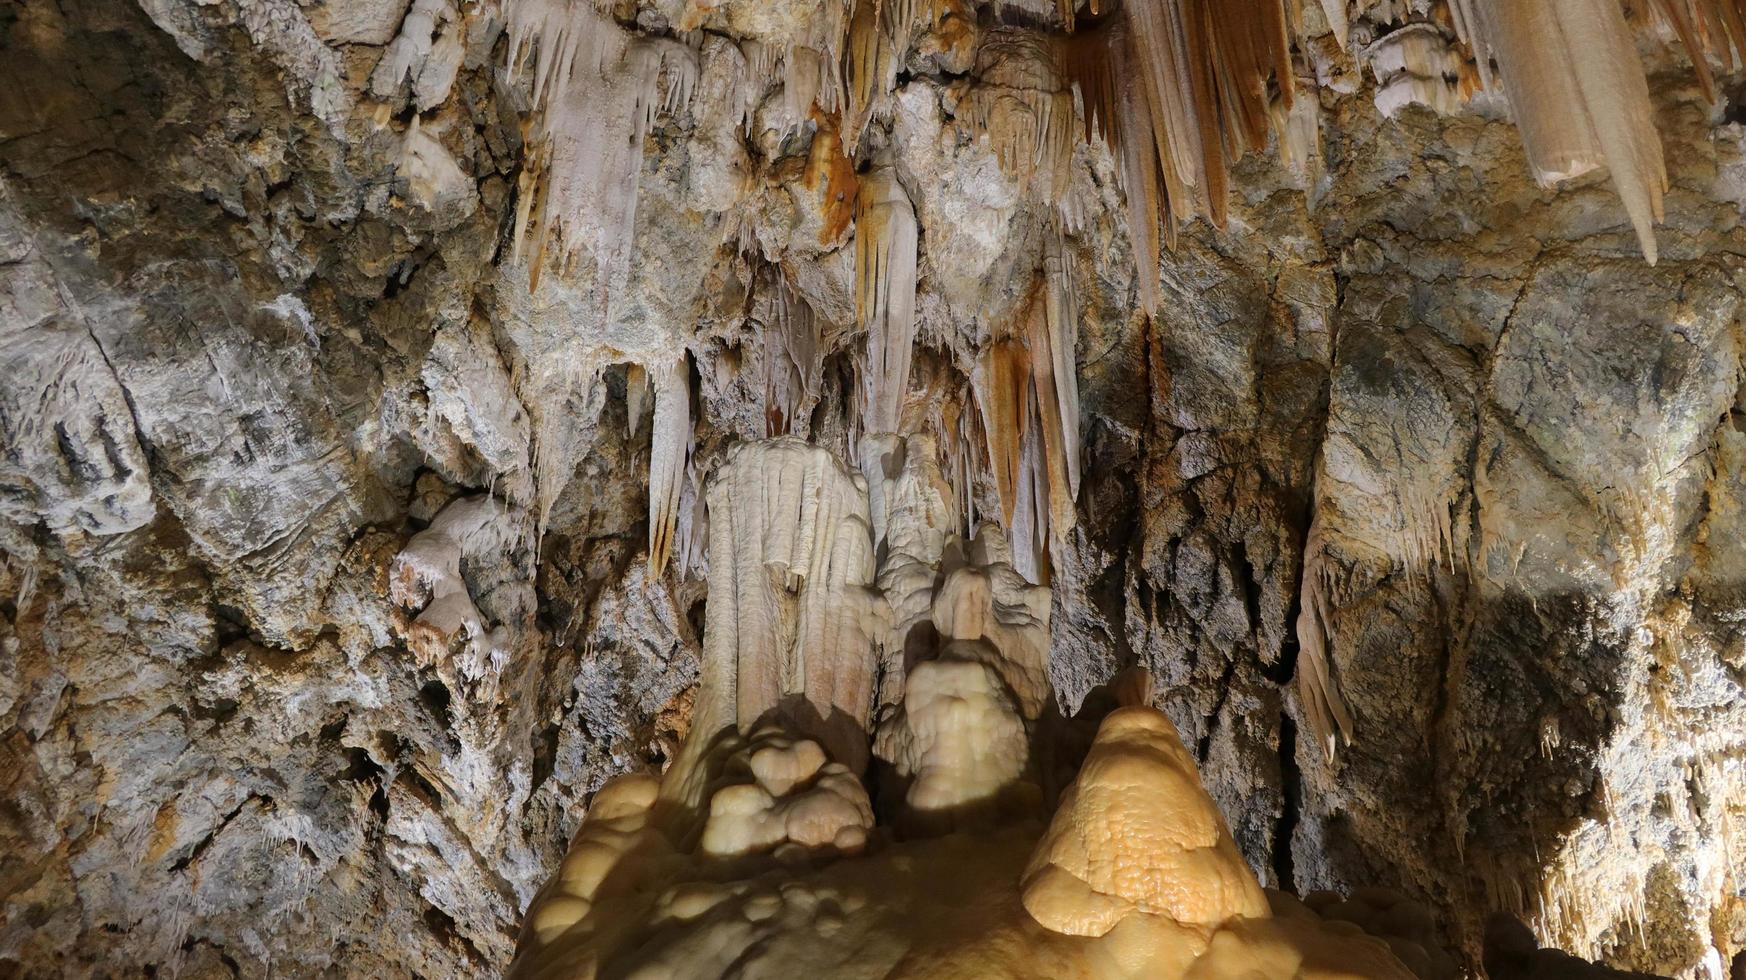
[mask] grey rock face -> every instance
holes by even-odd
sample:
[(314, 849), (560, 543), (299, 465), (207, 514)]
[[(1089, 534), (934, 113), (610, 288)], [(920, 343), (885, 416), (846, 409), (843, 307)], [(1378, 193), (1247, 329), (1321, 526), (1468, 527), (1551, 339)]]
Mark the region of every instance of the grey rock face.
[[(708, 536), (697, 488), (736, 440), (768, 435), (763, 368), (779, 280), (817, 319), (818, 384), (793, 431), (853, 462), (858, 349), (849, 172), (822, 173), (828, 126), (786, 119), (779, 85), (730, 101), (742, 40), (780, 30), (759, 4), (731, 4), (700, 50), (697, 93), (649, 130), (626, 285), (604, 305), (602, 271), (586, 260), (531, 284), (510, 257), (529, 84), (510, 80), (493, 4), (24, 1), (0, 20), (0, 963), (29, 976), (109, 974), (121, 963), (197, 976), (491, 974), (506, 965), (521, 914), (609, 774), (661, 768), (687, 728), (706, 597), (703, 553), (646, 575), (651, 367), (680, 359), (694, 403), (676, 555)], [(1659, 265), (1647, 267), (1603, 178), (1555, 192), (1535, 187), (1495, 100), (1445, 118), (1413, 105), (1386, 119), (1325, 35), (1304, 45), (1321, 90), (1325, 173), (1300, 179), (1270, 150), (1240, 167), (1228, 231), (1197, 225), (1161, 264), (1162, 309), (1142, 314), (1108, 148), (1079, 147), (1065, 185), (1084, 212), (1064, 241), (1078, 296), (1083, 472), (1075, 525), (1053, 547), (1052, 681), (1070, 705), (1129, 663), (1146, 664), (1246, 856), (1270, 886), (1397, 886), (1439, 910), (1449, 944), (1474, 961), (1491, 911), (1537, 916), (1541, 940), (1621, 968), (1703, 977), (1746, 946), (1738, 804), (1746, 787), (1746, 438), (1741, 303), (1746, 132), (1704, 105), (1676, 65), (1652, 79), (1672, 181)], [(915, 363), (906, 419), (961, 405), (995, 328), (1021, 308), (1048, 248), (1053, 206), (1009, 174), (962, 114), (983, 25), (920, 39), (889, 113), (867, 135), (911, 196), (921, 229)], [(464, 554), (458, 574), (503, 656), (409, 643), (420, 607), (392, 601), (394, 559), (456, 499), (492, 502), (494, 548)], [(1331, 762), (1309, 730), (1294, 681), (1305, 574), (1329, 584), (1328, 650), (1354, 729)], [(963, 489), (982, 520), (1001, 512), (985, 465)], [(651, 2), (636, 12), (645, 30), (664, 31), (683, 5)]]

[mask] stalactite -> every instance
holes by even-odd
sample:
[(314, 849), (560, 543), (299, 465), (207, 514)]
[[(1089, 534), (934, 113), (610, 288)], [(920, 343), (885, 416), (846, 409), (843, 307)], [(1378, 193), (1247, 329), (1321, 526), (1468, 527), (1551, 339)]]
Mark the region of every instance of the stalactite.
[(1051, 538), (1061, 536), (1075, 524), (1079, 479), (1079, 404), (1076, 374), (1077, 304), (1066, 264), (1065, 246), (1058, 239), (1052, 242), (1040, 278), (1014, 322), (998, 327), (971, 382), (983, 422), (989, 463), (994, 473), (1003, 525), (1010, 532), (1014, 564), (1033, 582), (1047, 582)]
[(1441, 114), (1451, 114), (1468, 101), (1478, 89), (1480, 81), (1477, 67), (1470, 62), (1454, 38), (1446, 35), (1441, 27), (1429, 22), (1413, 22), (1393, 31), (1374, 42), (1366, 52), (1370, 68), (1378, 83), (1374, 100), (1379, 112), (1390, 117), (1410, 103), (1422, 104)]
[(625, 379), (626, 387), (627, 439), (634, 441), (645, 413), (645, 402), (651, 393), (650, 389), (649, 372), (640, 364), (632, 362), (626, 364)]
[(1314, 82), (1299, 82), (1310, 89), (1288, 106), (1282, 99), (1273, 101), (1274, 130), (1278, 135), (1278, 146), (1282, 161), (1297, 180), (1300, 187), (1310, 192), (1308, 204), (1313, 208), (1315, 201), (1314, 190), (1324, 171), (1320, 126), (1320, 102), (1314, 95)]
[(931, 423), (944, 464), (943, 475), (951, 490), (959, 518), (959, 534), (967, 539), (975, 535), (977, 526), (974, 490), (981, 470), (981, 462), (986, 444), (974, 396), (961, 396), (942, 398), (935, 403)]
[(682, 580), (706, 576), (708, 567), (707, 543), (708, 519), (702, 480), (695, 455), (686, 464), (679, 503), (673, 554), (673, 563), (676, 576)]
[(866, 335), (866, 355), (861, 377), (860, 415), (862, 432), (898, 432), (904, 400), (907, 393), (915, 331), (914, 309), (919, 231), (912, 204), (891, 167), (883, 165), (862, 178), (856, 225), (856, 321)]
[(1668, 185), (1661, 144), (1653, 123), (1647, 83), (1630, 31), (1617, 0), (1471, 0), (1471, 10), (1460, 22), (1473, 49), (1496, 59), (1535, 177), (1547, 185), (1607, 165), (1647, 260), (1654, 265), (1658, 255), (1653, 226), (1663, 218), (1663, 197)]
[(512, 244), (512, 259), (523, 262), (527, 235), (533, 235), (529, 275), (536, 285), (554, 243), (557, 265), (567, 269), (585, 251), (599, 266), (604, 306), (622, 289), (630, 258), (645, 136), (659, 110), (677, 111), (689, 103), (700, 70), (694, 49), (667, 38), (632, 37), (590, 1), (562, 3), (557, 0), (521, 0), (508, 5), (511, 78), (530, 61), (537, 119), (520, 185), (521, 196)]
[(649, 512), (648, 565), (651, 576), (659, 576), (664, 570), (673, 551), (683, 482), (692, 447), (693, 433), (690, 411), (690, 383), (688, 362), (683, 353), (676, 361), (657, 365), (652, 373), (655, 401), (649, 476)]
[(985, 36), (977, 52), (976, 81), (957, 110), (975, 132), (988, 139), (1003, 170), (1025, 185), (1037, 174), (1043, 175), (1049, 203), (1060, 202), (1064, 196), (1075, 142), (1073, 91), (1060, 83), (1049, 39), (1033, 30), (999, 27)]
[(1655, 6), (1672, 28), (1687, 52), (1706, 100), (1713, 103), (1718, 99), (1710, 59), (1714, 59), (1726, 73), (1739, 68), (1746, 53), (1746, 4), (1738, 0), (1656, 0)]
[(1023, 466), (1024, 442), (1030, 420), (1031, 363), (1030, 353), (1018, 337), (1008, 335), (993, 341), (984, 353), (973, 384), (984, 427), (989, 463), (994, 474), (1004, 528), (1013, 528)]
[(1349, 48), (1349, 21), (1347, 11), (1347, 0), (1321, 0), (1321, 7), (1332, 34), (1342, 49)]
[(892, 41), (893, 48), (900, 61), (907, 53), (913, 40), (917, 22), (925, 19), (930, 28), (938, 22), (943, 6), (942, 0), (880, 0), (886, 22), (885, 27)]
[(898, 67), (898, 55), (882, 22), (880, 0), (857, 0), (850, 24), (847, 42), (845, 103), (842, 126), (842, 139), (844, 150), (852, 155), (858, 146), (862, 134), (875, 115), (878, 107), (895, 85)]
[(767, 436), (787, 435), (794, 431), (796, 419), (810, 412), (818, 399), (822, 381), (823, 353), (818, 322), (811, 307), (791, 289), (779, 274), (773, 278), (775, 290), (763, 330), (765, 365), (764, 411)]
[(1033, 384), (1026, 387), (1024, 395), (1026, 421), (1019, 451), (1017, 482), (1009, 527), (1013, 566), (1030, 582), (1047, 585), (1050, 579), (1051, 497), (1049, 463), (1044, 445), (1043, 424), (1040, 417), (1037, 387)]
[(1116, 16), (1057, 42), (1057, 55), (1063, 75), (1078, 89), (1084, 109), (1084, 137), (1087, 142), (1101, 134), (1116, 155), (1121, 184), (1126, 198), (1126, 220), (1137, 273), (1141, 305), (1147, 310), (1156, 310), (1160, 301), (1158, 275), (1161, 247), (1165, 242), (1174, 245), (1175, 223), (1168, 219), (1160, 166), (1160, 132), (1142, 79), (1143, 63), (1137, 56), (1126, 17)]
[(1332, 672), (1331, 659), (1332, 618), (1335, 587), (1318, 516), (1313, 519), (1304, 547), (1302, 580), (1300, 584), (1300, 610), (1295, 627), (1299, 648), (1296, 676), (1306, 722), (1329, 761), (1335, 758), (1338, 742), (1351, 743), (1354, 724)]
[(1291, 98), (1289, 19), (1283, 0), (1249, 0), (1222, 4), (1199, 0), (1153, 0), (1125, 8), (1140, 69), (1138, 93), (1149, 109), (1164, 191), (1165, 221), (1175, 223), (1199, 213), (1221, 228), (1224, 222), (1229, 166), (1237, 154), (1264, 146), (1268, 129), (1268, 79), (1276, 79), (1288, 104)]
[(372, 94), (381, 99), (394, 99), (408, 81), (412, 84), (415, 104), (422, 110), (441, 103), (446, 97), (463, 52), (457, 12), (451, 0), (415, 0), (403, 19), (400, 31), (379, 60), (371, 75), (370, 86)]
[(1073, 525), (1080, 482), (1080, 411), (1077, 375), (1078, 303), (1065, 242), (1058, 236), (1051, 237), (1043, 268), (1043, 293), (1039, 314), (1030, 316), (1030, 344), (1034, 383), (1037, 393), (1050, 490), (1049, 509), (1058, 534)]
[(851, 42), (851, 11), (847, 0), (826, 0), (782, 43), (772, 40), (748, 40), (741, 43), (748, 62), (750, 77), (761, 85), (778, 78), (782, 81), (783, 128), (791, 131), (805, 124), (812, 116), (814, 108), (831, 115), (842, 113), (846, 104), (844, 69), (844, 50)]

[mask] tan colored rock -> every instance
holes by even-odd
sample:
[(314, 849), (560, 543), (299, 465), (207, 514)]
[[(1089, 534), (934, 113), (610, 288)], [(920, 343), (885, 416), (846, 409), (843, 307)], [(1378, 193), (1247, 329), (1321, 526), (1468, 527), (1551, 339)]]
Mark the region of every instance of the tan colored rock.
[(1234, 917), (1267, 915), (1266, 898), (1235, 847), (1214, 804), (1200, 787), (1193, 763), (1168, 719), (1152, 708), (1131, 707), (1118, 709), (1106, 719), (1073, 787), (1063, 797), (1056, 815), (1025, 874), (1026, 907), (1045, 927), (1075, 935), (1104, 936), (1129, 914), (1161, 915), (1183, 925), (1215, 927)]
[(872, 548), (864, 481), (824, 451), (791, 438), (739, 446), (717, 472), (709, 490), (710, 602), (706, 615), (702, 686), (693, 726), (708, 736), (734, 724), (747, 731), (773, 716), (818, 739), (829, 754), (857, 772), (866, 764), (880, 598), (875, 590)]

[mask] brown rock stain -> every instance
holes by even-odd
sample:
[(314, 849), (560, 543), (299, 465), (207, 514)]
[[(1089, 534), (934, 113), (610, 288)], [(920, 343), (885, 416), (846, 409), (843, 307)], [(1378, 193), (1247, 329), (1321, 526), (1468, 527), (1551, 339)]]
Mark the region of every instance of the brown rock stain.
[(818, 237), (820, 245), (830, 246), (842, 241), (855, 214), (859, 185), (852, 160), (844, 153), (839, 133), (839, 121), (834, 117), (825, 115), (814, 109), (812, 116), (818, 127), (810, 149), (802, 183), (808, 190), (818, 194), (822, 203), (821, 212), (823, 218)]

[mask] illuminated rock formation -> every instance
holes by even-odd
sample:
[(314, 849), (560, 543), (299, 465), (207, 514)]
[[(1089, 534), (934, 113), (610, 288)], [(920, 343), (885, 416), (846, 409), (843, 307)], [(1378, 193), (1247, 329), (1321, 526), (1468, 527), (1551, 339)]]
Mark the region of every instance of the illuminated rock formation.
[[(1050, 699), (1035, 619), (1010, 620), (1014, 595), (1047, 597), (1003, 565), (971, 564), (946, 571), (932, 603), (937, 647), (907, 672), (902, 701), (880, 728), (874, 748), (903, 792), (894, 823), (878, 825), (856, 770), (828, 760), (819, 743), (778, 730), (805, 721), (759, 711), (770, 698), (749, 681), (787, 659), (810, 664), (799, 681), (834, 693), (811, 701), (865, 720), (844, 691), (870, 706), (875, 660), (813, 634), (796, 633), (792, 649), (747, 642), (775, 626), (765, 599), (728, 579), (712, 604), (706, 642), (719, 663), (703, 677), (697, 728), (658, 788), (651, 776), (625, 776), (600, 790), (564, 862), (529, 910), (511, 977), (755, 976), (1196, 978), (1413, 977), (1384, 940), (1300, 906), (1278, 918), (1197, 777), (1192, 757), (1163, 713), (1137, 702), (1109, 712), (1046, 829), (1039, 823), (1046, 806), (1033, 759), (1043, 701)], [(712, 528), (731, 528), (717, 553), (732, 575), (810, 567), (837, 550), (812, 522), (825, 512), (792, 497), (802, 482), (833, 500), (862, 487), (814, 450), (778, 440), (741, 446), (710, 490)], [(863, 758), (871, 737), (864, 728), (831, 733)], [(841, 524), (838, 539), (870, 535), (864, 520)], [(770, 543), (807, 540), (813, 548), (771, 550)], [(718, 707), (740, 699), (737, 724)], [(1122, 697), (1144, 697), (1142, 684), (1124, 687)]]
[(691, 726), (706, 739), (734, 725), (745, 731), (772, 717), (820, 740), (834, 758), (859, 772), (867, 759), (864, 738), (872, 702), (875, 633), (883, 610), (876, 590), (865, 482), (824, 451), (792, 438), (740, 446), (718, 471), (708, 493), (710, 520), (710, 584), (701, 685)]

